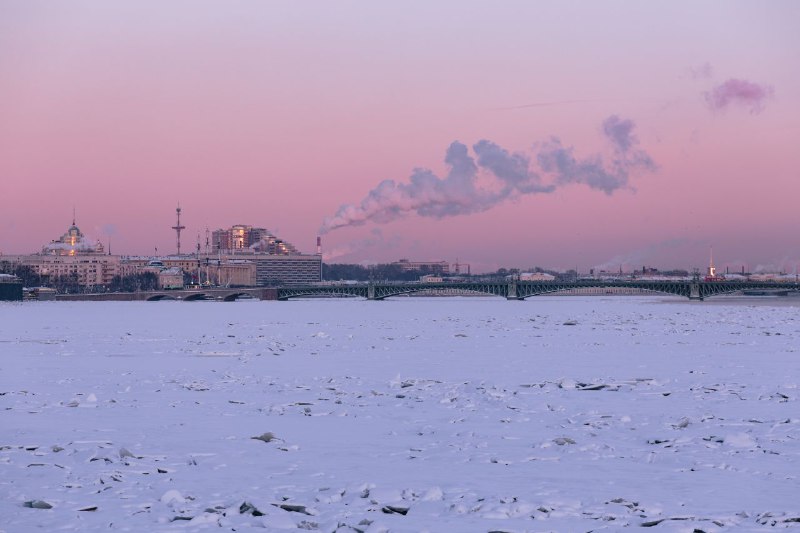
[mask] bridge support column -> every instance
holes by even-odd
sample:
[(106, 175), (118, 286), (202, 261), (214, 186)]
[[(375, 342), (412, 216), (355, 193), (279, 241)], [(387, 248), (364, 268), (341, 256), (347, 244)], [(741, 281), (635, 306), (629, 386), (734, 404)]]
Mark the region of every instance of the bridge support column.
[(517, 284), (514, 280), (508, 283), (507, 300), (519, 300), (523, 299), (518, 296), (517, 288)]
[(690, 286), (689, 300), (696, 300), (701, 301), (704, 299), (702, 295), (700, 285), (697, 283), (692, 283)]
[(374, 285), (369, 284), (367, 294), (367, 299), (370, 300), (375, 300), (375, 289)]
[(261, 290), (259, 297), (260, 300), (278, 300), (278, 288), (265, 288)]

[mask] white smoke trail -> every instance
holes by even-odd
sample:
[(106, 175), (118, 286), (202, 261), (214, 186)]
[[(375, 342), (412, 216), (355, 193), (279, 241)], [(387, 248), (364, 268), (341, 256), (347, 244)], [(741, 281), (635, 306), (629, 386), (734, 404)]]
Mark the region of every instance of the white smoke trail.
[[(457, 141), (453, 142), (446, 151), (445, 162), (449, 168), (447, 175), (441, 178), (428, 169), (416, 168), (406, 184), (386, 179), (367, 194), (359, 204), (345, 204), (323, 222), (321, 233), (348, 226), (358, 226), (368, 223), (387, 223), (412, 213), (427, 217), (439, 218), (483, 212), (511, 199), (524, 195), (551, 193), (561, 186), (569, 184), (583, 184), (610, 194), (620, 189), (629, 188), (629, 176), (635, 173), (656, 171), (656, 165), (647, 153), (637, 147), (638, 140), (633, 133), (634, 123), (612, 115), (602, 123), (603, 132), (613, 147), (613, 157), (608, 166), (599, 154), (578, 160), (573, 156), (573, 147), (564, 147), (555, 136), (540, 146), (535, 158), (540, 170), (549, 176), (551, 183), (544, 184), (540, 173), (531, 169), (531, 159), (526, 153), (511, 152), (488, 140), (480, 140), (471, 147), (477, 159), (472, 157), (467, 146)], [(495, 178), (499, 186), (492, 189), (480, 188), (477, 182), (481, 170)]]

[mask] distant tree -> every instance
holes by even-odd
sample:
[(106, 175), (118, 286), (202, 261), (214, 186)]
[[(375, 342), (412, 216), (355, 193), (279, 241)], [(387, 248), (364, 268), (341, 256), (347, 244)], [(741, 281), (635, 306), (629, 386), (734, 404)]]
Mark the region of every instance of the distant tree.
[(158, 289), (158, 275), (153, 272), (143, 272), (124, 276), (117, 275), (113, 277), (109, 287), (112, 292), (127, 292), (152, 291)]
[(365, 281), (369, 279), (369, 270), (364, 266), (356, 264), (329, 264), (323, 263), (322, 268), (322, 279), (330, 281), (350, 280)]
[(15, 264), (5, 261), (0, 266), (0, 272), (14, 275), (21, 279), (22, 282), (25, 287), (36, 287), (42, 285), (42, 278), (31, 266)]
[(78, 274), (74, 272), (69, 274), (57, 276), (53, 276), (49, 278), (49, 286), (55, 289), (58, 293), (67, 294), (74, 294), (84, 292), (84, 287), (80, 284)]
[(556, 280), (561, 281), (574, 281), (578, 279), (578, 275), (577, 270), (571, 269), (567, 271), (555, 274)]
[(150, 291), (158, 289), (159, 282), (158, 275), (153, 272), (146, 272), (137, 274), (138, 278), (139, 286), (139, 290), (146, 291)]

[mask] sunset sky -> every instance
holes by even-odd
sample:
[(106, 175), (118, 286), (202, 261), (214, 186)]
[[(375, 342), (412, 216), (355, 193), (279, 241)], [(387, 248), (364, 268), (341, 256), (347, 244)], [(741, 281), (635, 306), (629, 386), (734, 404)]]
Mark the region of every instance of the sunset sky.
[(265, 227), (311, 254), (320, 231), (327, 262), (385, 262), (402, 258), (470, 263), (474, 272), (507, 267), (704, 267), (712, 244), (718, 266), (796, 270), (800, 257), (800, 2), (657, 2), (413, 1), (409, 2), (99, 1), (0, 0), (0, 253), (32, 253), (67, 230), (75, 207), (78, 226), (90, 237), (111, 243), (114, 254), (174, 253), (175, 204), (182, 206), (183, 249), (194, 248), (198, 233), (242, 223)]

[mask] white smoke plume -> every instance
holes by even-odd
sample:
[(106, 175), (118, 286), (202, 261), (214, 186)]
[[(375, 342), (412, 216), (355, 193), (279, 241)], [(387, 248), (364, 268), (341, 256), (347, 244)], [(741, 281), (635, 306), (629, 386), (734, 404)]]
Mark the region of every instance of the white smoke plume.
[[(369, 250), (373, 252), (390, 252), (398, 248), (403, 243), (403, 239), (400, 235), (385, 236), (379, 228), (372, 228), (369, 237), (358, 240), (351, 240), (332, 249), (326, 249), (323, 254), (323, 261), (328, 262), (350, 257), (365, 250)], [(373, 264), (378, 261), (366, 260), (361, 261), (361, 264)]]
[(100, 228), (100, 232), (104, 235), (108, 236), (112, 236), (116, 235), (117, 231), (117, 227), (115, 224), (111, 223), (105, 223), (107, 224), (103, 224)]
[(45, 245), (44, 250), (46, 253), (53, 252), (60, 250), (66, 251), (91, 252), (95, 251), (99, 245), (99, 241), (91, 240), (86, 238), (82, 238), (77, 240), (74, 245), (67, 243), (55, 242)]
[(636, 148), (638, 140), (633, 133), (634, 123), (630, 120), (624, 120), (613, 114), (602, 123), (603, 132), (614, 148), (614, 156), (609, 168), (598, 154), (578, 161), (573, 155), (573, 149), (563, 147), (559, 139), (553, 138), (542, 146), (538, 154), (539, 166), (545, 171), (554, 175), (557, 184), (581, 183), (610, 195), (619, 189), (628, 188), (629, 174), (641, 171), (655, 171), (657, 167), (651, 157), (643, 150)]
[[(634, 123), (613, 115), (603, 122), (603, 132), (612, 145), (614, 156), (608, 166), (599, 154), (580, 160), (575, 159), (572, 147), (564, 147), (556, 137), (541, 145), (535, 156), (539, 169), (549, 176), (551, 183), (543, 183), (540, 173), (531, 169), (531, 156), (520, 152), (511, 152), (488, 140), (481, 140), (473, 145), (472, 149), (477, 159), (470, 155), (468, 146), (455, 140), (446, 151), (445, 162), (450, 169), (444, 178), (425, 168), (415, 168), (407, 183), (385, 180), (376, 187), (357, 205), (345, 204), (323, 222), (321, 233), (348, 226), (359, 226), (368, 223), (387, 223), (412, 213), (437, 219), (486, 211), (508, 200), (525, 195), (551, 193), (561, 186), (573, 183), (583, 184), (610, 194), (619, 189), (628, 188), (629, 177), (632, 173), (656, 170), (656, 165), (647, 153), (637, 147), (638, 141), (633, 133)], [(497, 187), (483, 188), (478, 185), (479, 175), (489, 175), (496, 180)]]

